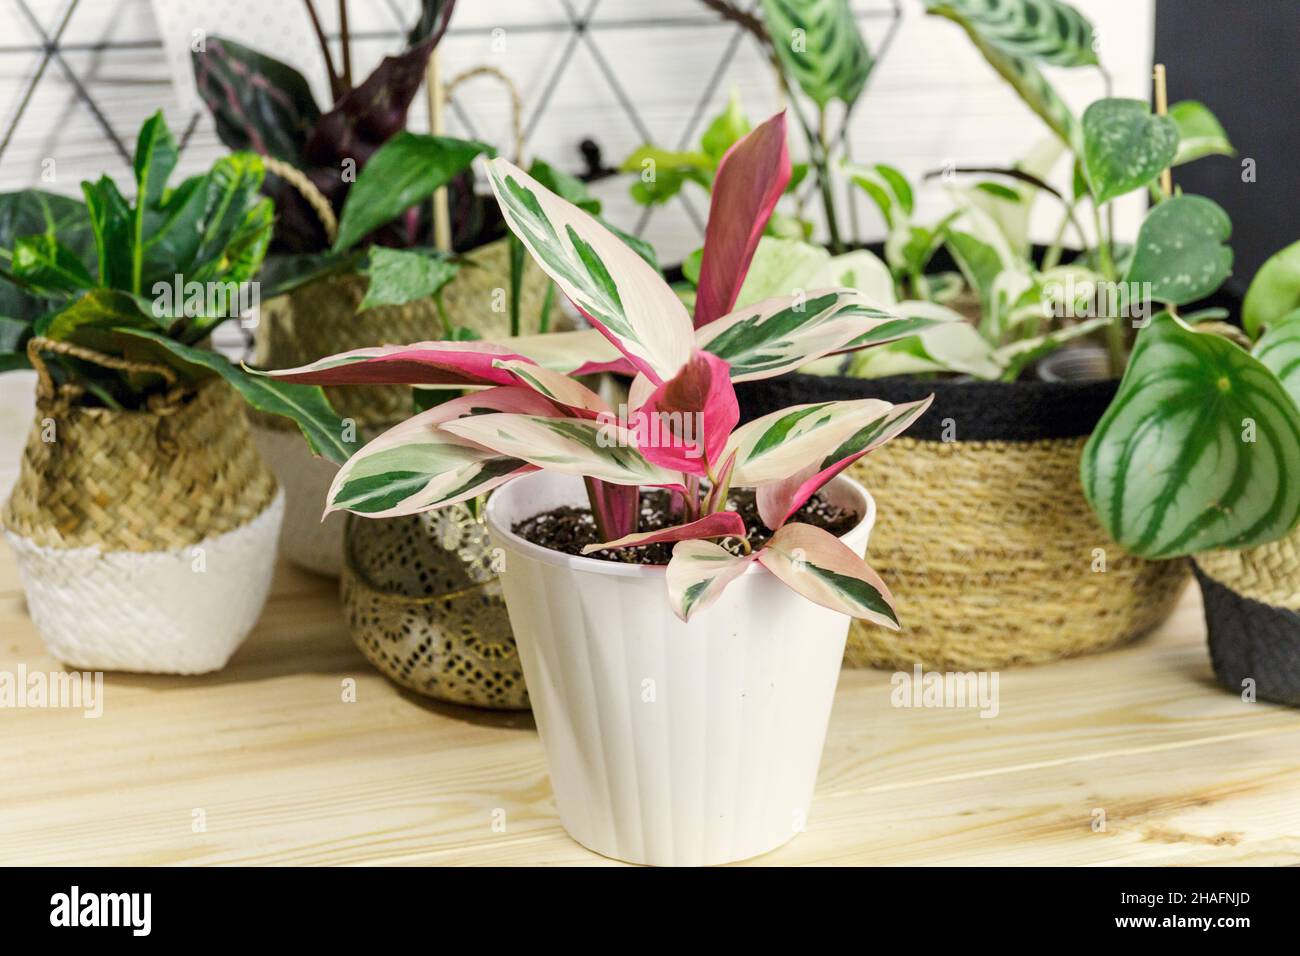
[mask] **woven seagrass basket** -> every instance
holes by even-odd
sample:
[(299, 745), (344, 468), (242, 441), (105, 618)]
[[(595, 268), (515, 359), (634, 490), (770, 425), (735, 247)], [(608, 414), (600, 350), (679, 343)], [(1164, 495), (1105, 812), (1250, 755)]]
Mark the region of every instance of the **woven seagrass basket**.
[(1193, 559), (1202, 591), (1211, 657), (1216, 675), (1224, 687), (1240, 694), (1252, 689), (1257, 698), (1300, 707), (1300, 528), (1281, 540), (1248, 550), (1219, 550), (1198, 555)]
[[(38, 353), (45, 348), (103, 364), (108, 357), (35, 338), (29, 352), (41, 378), (36, 413), (15, 487), (0, 516), (18, 561), (30, 612), (49, 649), (61, 661), (80, 668), (197, 674), (222, 667), (258, 619), (269, 586), (283, 504), (274, 478), (254, 448), (239, 398), (222, 380), (212, 380), (190, 393), (175, 385), (146, 410), (126, 411), (81, 405), (78, 395), (54, 391)], [(117, 363), (134, 371), (167, 371), (144, 363)]]
[(905, 434), (861, 459), (848, 471), (876, 497), (879, 513), (866, 558), (894, 592), (903, 630), (895, 633), (854, 621), (845, 658), (851, 666), (987, 669), (1046, 661), (1098, 651), (1132, 640), (1165, 619), (1187, 582), (1186, 561), (1149, 562), (1125, 553), (1107, 538), (1083, 496), (1077, 472), (1083, 445), (1113, 395), (1114, 382), (1016, 383), (921, 381), (905, 378), (869, 380), (798, 375), (738, 387), (744, 416), (749, 419), (792, 404), (873, 397), (897, 403), (935, 395), (935, 403)]
[(452, 703), (495, 709), (526, 709), (529, 705), (524, 679), (485, 527), (462, 504), (421, 514), (391, 519), (370, 519), (348, 516), (345, 534), (345, 565), (341, 580), (341, 594), (354, 641), (369, 661), (394, 682), (415, 692)]

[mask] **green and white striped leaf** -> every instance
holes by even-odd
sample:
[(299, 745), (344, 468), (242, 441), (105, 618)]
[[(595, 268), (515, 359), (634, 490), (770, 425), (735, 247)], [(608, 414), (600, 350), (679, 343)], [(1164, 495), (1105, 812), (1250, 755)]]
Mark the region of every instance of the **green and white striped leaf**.
[(854, 551), (826, 530), (807, 524), (795, 523), (782, 526), (758, 555), (758, 561), (795, 591), (819, 605), (896, 630), (900, 629), (893, 598), (884, 582)]
[(821, 289), (770, 299), (733, 311), (697, 331), (697, 346), (728, 362), (733, 383), (771, 377), (785, 373), (832, 352), (890, 341), (929, 326), (933, 321), (896, 316), (852, 289)]
[(859, 32), (856, 20), (847, 0), (762, 0), (761, 4), (768, 33), (784, 71), (823, 110), (833, 98), (851, 107), (863, 90), (875, 62)]
[(1256, 338), (1262, 329), (1281, 319), (1300, 307), (1300, 240), (1271, 255), (1260, 268), (1252, 280), (1242, 305), (1242, 322), (1247, 333)]
[(1098, 58), (1094, 49), (1094, 29), (1090, 21), (1071, 6), (1058, 0), (926, 0), (927, 11), (956, 21), (994, 48), (1012, 57), (1067, 67), (1098, 64)]
[[(977, 5), (972, 2), (957, 3), (952, 0), (944, 2), (927, 1), (927, 11), (948, 18), (962, 26), (986, 60), (1015, 90), (1028, 107), (1034, 112), (1070, 147), (1076, 141), (1078, 122), (1072, 111), (1028, 55), (1012, 53), (993, 39), (985, 36), (976, 21), (960, 12), (959, 7), (972, 8)], [(1068, 52), (1061, 52), (1061, 56), (1070, 56)]]
[(509, 371), (523, 385), (532, 389), (544, 397), (567, 407), (581, 409), (596, 413), (611, 413), (612, 409), (607, 401), (575, 379), (563, 373), (540, 366), (530, 361), (514, 360), (495, 361), (493, 366)]
[(1197, 101), (1188, 100), (1173, 104), (1169, 109), (1168, 115), (1177, 125), (1179, 136), (1177, 151), (1173, 165), (1181, 165), (1209, 155), (1219, 155), (1234, 156), (1236, 152), (1218, 119), (1204, 104)]
[(1106, 531), (1128, 551), (1149, 558), (1175, 557), (1214, 548), (1252, 547), (1285, 536), (1300, 520), (1300, 412), (1272, 371), (1232, 342), (1213, 333), (1196, 331), (1167, 313), (1160, 313), (1140, 333), (1117, 395), (1085, 447), (1081, 468), (1083, 490)]
[(1251, 353), (1277, 377), (1283, 387), (1300, 408), (1300, 308), (1270, 325), (1267, 331), (1254, 346)]
[(488, 162), (489, 178), (508, 224), (541, 267), (573, 302), (639, 369), (659, 381), (670, 379), (687, 360), (692, 350), (694, 327), (684, 305), (655, 269), (592, 216), (556, 195), (503, 158)]
[(1094, 102), (1085, 110), (1082, 120), (1083, 147), (1082, 154), (1084, 172), (1097, 202), (1102, 203), (1146, 186), (1157, 178), (1162, 171), (1173, 163), (1179, 147), (1179, 128), (1170, 116), (1152, 115), (1146, 101), (1120, 98), (1105, 98)]
[(462, 418), (442, 424), (443, 430), (511, 458), (518, 458), (544, 469), (589, 477), (614, 484), (669, 486), (681, 485), (681, 476), (651, 464), (637, 450), (632, 433), (613, 422), (571, 418), (549, 418), (530, 415), (501, 413)]
[(722, 457), (735, 453), (737, 457), (732, 477), (733, 487), (750, 487), (788, 478), (816, 462), (823, 461), (825, 468), (847, 456), (882, 443), (905, 428), (928, 405), (927, 401), (894, 405), (876, 398), (850, 401), (827, 402), (795, 406), (772, 413), (745, 424), (732, 433)]
[(327, 495), (326, 513), (344, 510), (375, 518), (414, 514), (476, 497), (520, 474), (535, 470), (523, 460), (501, 455), (443, 432), (437, 426), (448, 414), (441, 405), (416, 416), (381, 434), (353, 456), (337, 473)]
[(1150, 296), (1156, 301), (1179, 305), (1195, 301), (1215, 291), (1232, 271), (1233, 251), (1225, 245), (1231, 234), (1231, 222), (1225, 211), (1210, 199), (1193, 195), (1180, 195), (1163, 201), (1148, 213), (1141, 227), (1126, 278), (1129, 283), (1150, 283)]
[(985, 380), (999, 379), (1005, 367), (996, 360), (994, 347), (959, 314), (935, 303), (903, 303), (900, 307), (938, 319), (937, 324), (905, 339), (890, 343), (882, 348), (869, 350), (856, 357), (851, 366), (851, 373), (856, 377), (877, 378), (895, 375), (911, 375), (936, 372), (950, 372), (969, 375)]
[(754, 555), (739, 557), (716, 544), (702, 540), (685, 540), (675, 545), (671, 559), (666, 569), (666, 579), (671, 607), (678, 618), (687, 622), (692, 615), (713, 603), (721, 594), (727, 585), (747, 569), (754, 560)]

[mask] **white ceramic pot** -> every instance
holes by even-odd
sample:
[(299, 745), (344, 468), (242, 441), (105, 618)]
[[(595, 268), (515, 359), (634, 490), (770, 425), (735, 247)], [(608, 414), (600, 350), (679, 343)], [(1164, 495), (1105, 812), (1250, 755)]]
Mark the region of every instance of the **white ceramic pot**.
[[(504, 550), (503, 587), (562, 823), (575, 840), (600, 854), (629, 862), (660, 865), (718, 864), (748, 858), (782, 846), (806, 823), (850, 619), (806, 600), (756, 563), (733, 582), (716, 603), (682, 624), (668, 605), (664, 567), (628, 565), (562, 554), (531, 543), (511, 532), (514, 523), (561, 505), (587, 506), (583, 482), (577, 477), (538, 472), (517, 479), (493, 493), (485, 513), (494, 544)], [(864, 555), (875, 512), (874, 502), (859, 484), (841, 476), (825, 489), (826, 496), (864, 517), (843, 539), (856, 552)]]
[(28, 538), (6, 530), (5, 536), (15, 553), (31, 617), (53, 657), (78, 670), (114, 670), (147, 673), (198, 674), (221, 669), (258, 621), (269, 589), (275, 560), (275, 544), (284, 509), (284, 493), (279, 490), (269, 505), (248, 523), (185, 548), (150, 552), (104, 551), (96, 547), (58, 548), (41, 546)]
[(285, 513), (279, 540), (279, 553), (296, 566), (311, 572), (337, 578), (342, 573), (345, 517), (342, 513), (331, 514), (322, 521), (329, 488), (339, 466), (326, 459), (314, 456), (298, 428), (272, 428), (252, 420), (250, 425), (258, 451), (276, 478), (285, 495)]

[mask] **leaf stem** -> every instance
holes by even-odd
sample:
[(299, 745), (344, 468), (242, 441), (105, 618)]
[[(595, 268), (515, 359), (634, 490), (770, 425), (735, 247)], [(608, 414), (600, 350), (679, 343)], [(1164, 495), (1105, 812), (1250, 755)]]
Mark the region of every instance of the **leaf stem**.
[[(1100, 208), (1094, 200), (1092, 204), (1094, 227), (1097, 234), (1097, 247), (1100, 268), (1107, 283), (1113, 286), (1117, 279), (1109, 238), (1104, 232)], [(1107, 325), (1107, 344), (1111, 374), (1116, 377), (1122, 376), (1125, 363), (1124, 332), (1118, 316), (1108, 316), (1110, 321)]]
[(306, 9), (322, 53), (330, 84), (331, 93), (336, 103), (344, 91), (339, 74), (335, 66), (329, 44), (317, 13), (311, 0), (303, 0)]

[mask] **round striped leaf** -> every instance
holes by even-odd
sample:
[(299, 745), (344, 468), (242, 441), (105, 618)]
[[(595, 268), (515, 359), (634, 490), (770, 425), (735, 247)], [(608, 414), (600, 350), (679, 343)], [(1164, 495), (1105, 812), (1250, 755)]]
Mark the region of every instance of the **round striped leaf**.
[(1250, 547), (1284, 536), (1300, 518), (1300, 411), (1270, 370), (1235, 344), (1213, 333), (1196, 331), (1167, 313), (1159, 313), (1140, 334), (1118, 393), (1085, 447), (1081, 468), (1084, 492), (1106, 530), (1129, 551), (1148, 558), (1172, 557), (1220, 547)]
[(1266, 332), (1255, 345), (1251, 353), (1265, 366), (1272, 371), (1287, 392), (1300, 408), (1300, 308), (1271, 324)]

